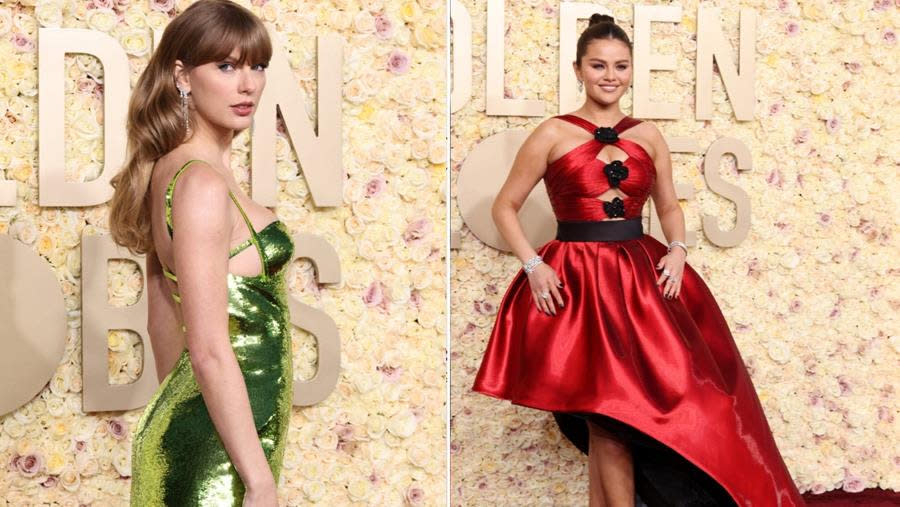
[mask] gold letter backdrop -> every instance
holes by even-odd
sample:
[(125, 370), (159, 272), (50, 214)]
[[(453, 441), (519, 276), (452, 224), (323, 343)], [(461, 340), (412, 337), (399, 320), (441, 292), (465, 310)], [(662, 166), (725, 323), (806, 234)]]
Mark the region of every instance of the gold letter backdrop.
[[(624, 112), (659, 125), (672, 148), (676, 188), (685, 212), (691, 263), (711, 286), (734, 333), (788, 467), (803, 491), (899, 489), (898, 372), (900, 287), (898, 283), (897, 168), (900, 157), (896, 116), (897, 9), (890, 3), (857, 0), (843, 4), (753, 1), (643, 5), (620, 1), (599, 4), (548, 1), (452, 0), (452, 94), (451, 169), (453, 262), (451, 284), (452, 337), (451, 454), (453, 504), (476, 505), (584, 505), (587, 494), (587, 460), (559, 434), (551, 415), (470, 392), (501, 298), (520, 265), (497, 236), (487, 212), (525, 131), (559, 110), (569, 112), (580, 103), (571, 69), (576, 39), (591, 12), (610, 12), (635, 42), (635, 87), (621, 100)], [(552, 238), (554, 223), (541, 185), (521, 213), (530, 239), (537, 244)], [(643, 210), (651, 233), (663, 240), (651, 204)]]
[[(280, 57), (290, 64), (287, 81), (269, 84), (279, 97), (304, 97), (281, 105), (284, 121), (278, 128), (256, 119), (266, 143), (251, 150), (249, 130), (235, 138), (233, 161), (238, 182), (290, 226), (301, 252), (312, 252), (313, 261), (298, 259), (288, 271), (294, 339), (295, 384), (334, 374), (337, 384), (297, 394), (279, 491), (283, 505), (442, 505), (446, 504), (444, 275), (446, 159), (445, 8), (444, 0), (239, 1), (266, 21)], [(22, 333), (0, 333), (0, 354), (20, 354), (21, 360), (6, 356), (0, 364), (13, 365), (25, 381), (4, 380), (7, 406), (0, 418), (0, 490), (10, 505), (55, 504), (129, 505), (131, 432), (156, 381), (152, 357), (144, 354), (142, 336), (123, 327), (146, 318), (142, 260), (117, 255), (107, 236), (108, 171), (104, 161), (124, 154), (122, 133), (104, 129), (104, 111), (112, 125), (119, 120), (131, 85), (147, 63), (156, 33), (192, 2), (175, 0), (27, 0), (0, 3), (0, 249), (10, 265), (0, 266), (0, 314), (13, 317), (0, 325)], [(38, 32), (43, 29), (59, 69), (43, 85), (60, 107), (41, 112), (57, 120), (38, 136)], [(340, 356), (318, 364), (316, 335), (330, 333), (331, 322), (340, 338)], [(106, 379), (113, 389), (141, 383), (140, 396), (90, 398), (86, 392)], [(92, 54), (63, 54), (54, 29), (80, 29), (78, 47)], [(39, 143), (56, 157), (47, 161), (47, 189), (39, 188)], [(107, 338), (83, 347), (88, 315)], [(342, 151), (310, 149), (339, 145), (323, 138), (341, 139)], [(249, 171), (268, 158), (275, 168)], [(91, 270), (90, 280), (82, 280), (82, 263)], [(339, 110), (337, 119), (317, 117)]]

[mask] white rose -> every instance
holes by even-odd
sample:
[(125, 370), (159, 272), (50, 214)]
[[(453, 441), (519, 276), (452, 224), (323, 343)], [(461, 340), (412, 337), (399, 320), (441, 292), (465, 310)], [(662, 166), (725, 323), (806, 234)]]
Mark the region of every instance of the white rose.
[(377, 414), (371, 414), (367, 420), (366, 425), (366, 431), (368, 436), (373, 439), (380, 438), (386, 429), (387, 427), (387, 422), (384, 416)]
[(10, 32), (12, 25), (12, 18), (9, 10), (5, 8), (0, 8), (0, 36), (4, 37)]
[(387, 427), (388, 432), (400, 438), (407, 438), (413, 434), (417, 428), (418, 424), (414, 415), (408, 411), (404, 411), (392, 416), (389, 421)]
[(352, 480), (347, 486), (347, 492), (351, 499), (358, 501), (365, 500), (371, 493), (370, 480), (361, 478)]
[(375, 23), (374, 18), (370, 12), (364, 10), (359, 12), (358, 12), (354, 18), (353, 24), (356, 31), (363, 34), (371, 34), (375, 32)]
[(124, 14), (124, 22), (129, 26), (136, 28), (147, 28), (147, 21), (144, 13), (138, 6), (132, 6), (127, 9)]
[(146, 24), (154, 30), (161, 30), (166, 26), (169, 21), (169, 16), (161, 11), (152, 10), (145, 15)]
[(352, 103), (356, 104), (360, 104), (366, 101), (370, 93), (370, 89), (366, 85), (361, 79), (353, 79), (344, 86), (343, 91), (345, 98)]
[(71, 467), (67, 467), (59, 474), (60, 485), (66, 490), (72, 492), (78, 489), (80, 485), (80, 476), (78, 472)]
[(94, 29), (106, 33), (110, 32), (116, 25), (118, 21), (116, 13), (112, 9), (106, 8), (100, 8), (98, 9), (94, 9), (89, 12), (87, 21), (89, 26)]
[(324, 497), (326, 489), (325, 485), (321, 481), (315, 480), (304, 482), (302, 489), (303, 493), (307, 499), (313, 502), (317, 502)]
[(40, 0), (35, 7), (35, 16), (40, 24), (45, 27), (50, 27), (57, 28), (61, 26), (62, 14), (59, 4), (53, 0)]
[(140, 28), (136, 28), (125, 31), (120, 38), (120, 42), (127, 53), (136, 56), (143, 56), (149, 53), (150, 47), (151, 46), (150, 35), (148, 31)]

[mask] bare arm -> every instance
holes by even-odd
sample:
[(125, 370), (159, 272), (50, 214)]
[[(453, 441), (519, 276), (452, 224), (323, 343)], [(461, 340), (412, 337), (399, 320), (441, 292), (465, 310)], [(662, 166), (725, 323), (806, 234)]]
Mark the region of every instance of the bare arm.
[[(546, 171), (549, 154), (557, 136), (557, 126), (548, 120), (540, 124), (524, 142), (517, 154), (507, 179), (496, 197), (492, 206), (492, 217), (499, 231), (514, 253), (523, 263), (537, 255), (536, 251), (527, 240), (517, 214), (526, 199)], [(528, 276), (534, 303), (539, 310), (550, 315), (555, 315), (557, 311), (553, 301), (561, 307), (565, 305), (559, 290), (562, 284), (554, 270), (545, 264), (540, 264)]]
[(171, 295), (171, 291), (161, 270), (161, 265), (156, 253), (152, 251), (146, 255), (146, 266), (148, 305), (148, 331), (150, 335), (158, 378), (161, 383), (174, 366), (184, 347), (184, 335), (182, 331), (176, 304)]
[(523, 263), (536, 255), (536, 251), (529, 243), (518, 219), (517, 213), (533, 189), (545, 173), (550, 150), (555, 140), (556, 130), (552, 123), (544, 121), (526, 139), (519, 150), (506, 180), (497, 195), (492, 206), (492, 217), (500, 233), (509, 245), (512, 251)]
[(173, 252), (183, 315), (186, 328), (186, 339), (193, 370), (212, 421), (236, 470), (247, 488), (274, 481), (255, 427), (245, 381), (232, 348), (229, 335), (227, 277), (231, 225), (227, 184), (215, 170), (204, 163), (181, 175), (173, 197), (173, 213), (174, 231)]
[[(654, 163), (656, 167), (657, 177), (651, 190), (651, 196), (654, 202), (663, 232), (669, 242), (676, 240), (684, 242), (685, 233), (685, 224), (684, 215), (677, 198), (674, 187), (670, 151), (660, 131), (653, 125), (651, 143), (655, 152)], [(676, 247), (658, 261), (655, 268), (662, 271), (657, 280), (656, 285), (663, 284), (663, 293), (666, 298), (673, 298), (679, 296), (686, 255), (686, 251)]]
[(685, 225), (683, 212), (676, 196), (674, 185), (670, 150), (662, 134), (654, 125), (652, 130), (651, 145), (655, 152), (654, 161), (657, 177), (651, 190), (651, 194), (662, 229), (668, 241), (684, 241), (685, 233)]

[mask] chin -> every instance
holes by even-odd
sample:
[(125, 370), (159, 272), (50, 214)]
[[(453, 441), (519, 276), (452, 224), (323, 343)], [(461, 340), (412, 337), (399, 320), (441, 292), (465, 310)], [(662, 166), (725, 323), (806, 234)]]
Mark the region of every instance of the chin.
[(248, 128), (252, 125), (252, 115), (244, 118), (238, 118), (232, 121), (229, 126), (232, 129), (236, 131), (240, 131), (244, 130)]
[(615, 95), (617, 96), (607, 97), (600, 96), (598, 97), (591, 97), (594, 101), (600, 104), (613, 104), (617, 102), (621, 99), (621, 95)]

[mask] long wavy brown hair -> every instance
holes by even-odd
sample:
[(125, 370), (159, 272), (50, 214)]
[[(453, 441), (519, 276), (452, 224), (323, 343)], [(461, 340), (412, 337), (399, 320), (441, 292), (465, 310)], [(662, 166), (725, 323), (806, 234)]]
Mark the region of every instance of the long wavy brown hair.
[(146, 254), (154, 250), (151, 231), (149, 188), (153, 166), (157, 160), (187, 140), (187, 133), (181, 113), (181, 98), (175, 82), (175, 61), (181, 59), (186, 71), (196, 66), (224, 59), (237, 47), (241, 56), (236, 65), (268, 63), (272, 54), (271, 42), (267, 31), (260, 19), (247, 9), (229, 0), (198, 0), (168, 24), (158, 45), (137, 82), (130, 98), (126, 125), (127, 133), (126, 162), (120, 172), (110, 179), (115, 190), (110, 203), (109, 220), (110, 231), (114, 241), (136, 255)]

